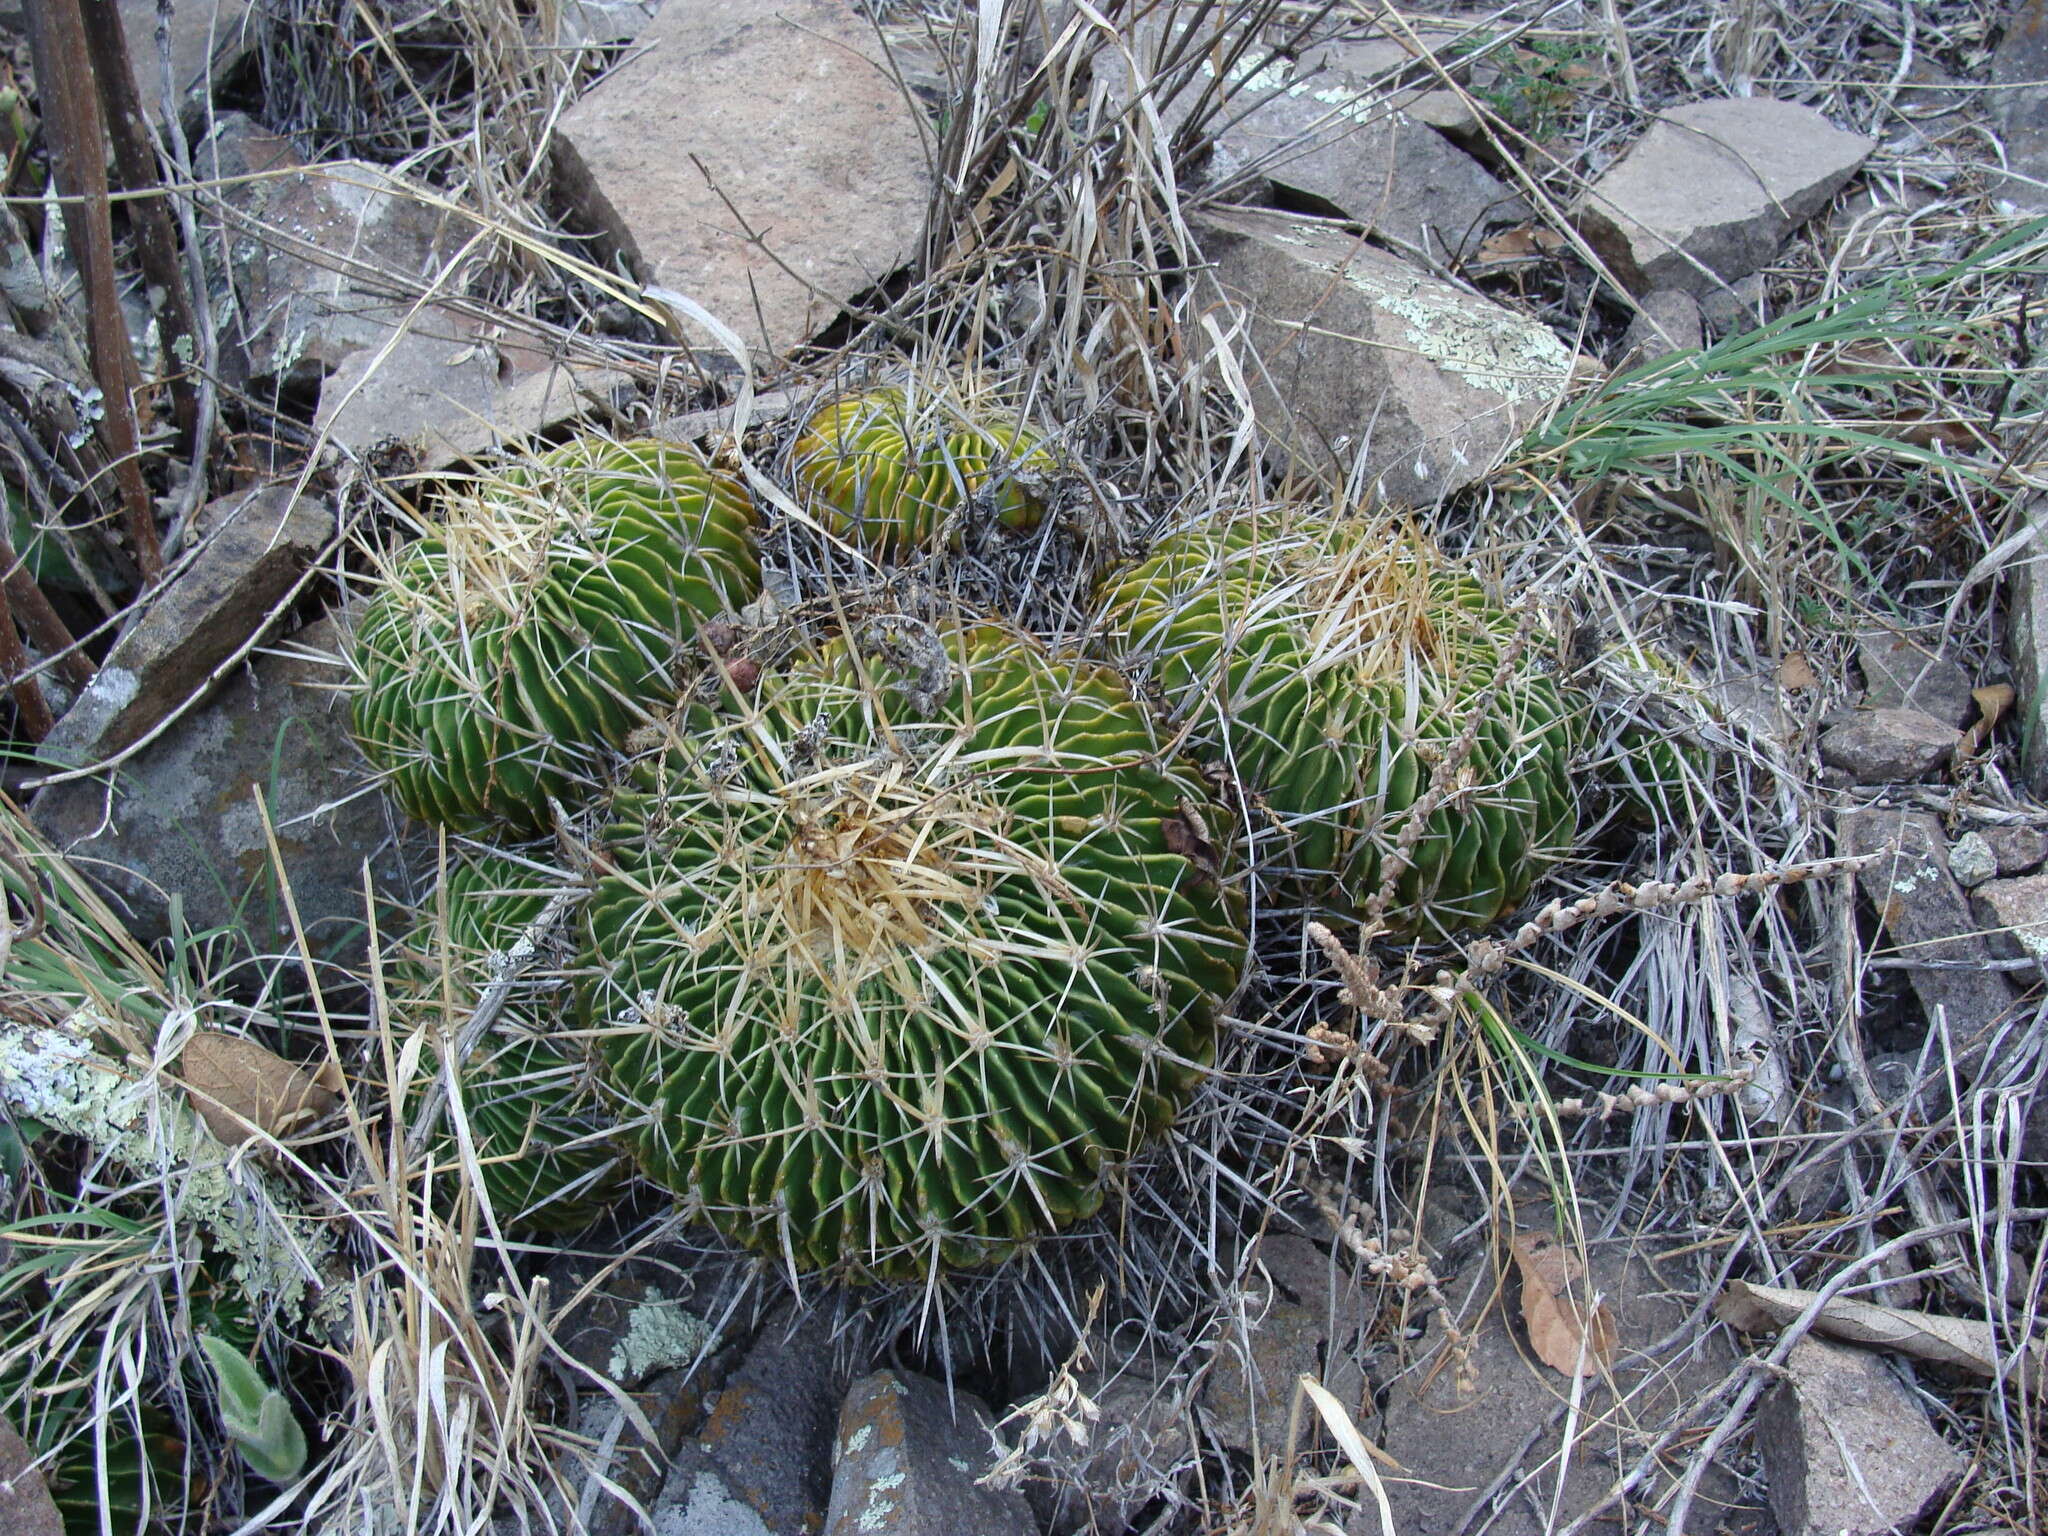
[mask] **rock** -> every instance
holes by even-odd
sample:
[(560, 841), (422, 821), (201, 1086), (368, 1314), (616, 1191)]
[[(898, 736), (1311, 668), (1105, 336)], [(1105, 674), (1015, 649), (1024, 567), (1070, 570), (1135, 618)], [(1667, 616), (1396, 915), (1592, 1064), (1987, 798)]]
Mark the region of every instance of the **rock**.
[(1169, 1487), (1192, 1446), (1185, 1390), (1173, 1380), (1162, 1382), (1132, 1367), (1110, 1380), (1099, 1372), (1085, 1374), (1078, 1383), (1098, 1413), (1088, 1427), (1086, 1443), (1078, 1446), (1065, 1434), (1058, 1434), (1038, 1452), (1024, 1490), (1042, 1524), (1052, 1531), (1118, 1531), (1126, 1529), (1147, 1505)]
[(1855, 709), (1835, 716), (1819, 739), (1821, 762), (1847, 772), (1856, 784), (1875, 785), (1916, 782), (1946, 766), (1960, 740), (1959, 731), (1913, 708)]
[[(1216, 135), (1205, 178), (1213, 194), (1265, 182), (1320, 202), (1388, 239), (1440, 259), (1453, 260), (1472, 250), (1488, 226), (1513, 223), (1529, 216), (1526, 204), (1469, 155), (1397, 106), (1396, 97), (1417, 101), (1427, 92), (1394, 88), (1403, 64), (1421, 70), (1401, 44), (1382, 36), (1365, 42), (1328, 45), (1296, 62), (1254, 47), (1227, 69), (1231, 98), (1204, 126)], [(1193, 61), (1193, 71), (1160, 107), (1161, 126), (1170, 135), (1178, 131), (1216, 79), (1214, 59), (1225, 49), (1203, 47), (1180, 54)], [(1105, 49), (1095, 65), (1117, 103), (1132, 99), (1131, 76), (1120, 55)], [(1138, 28), (1139, 57), (1158, 60), (1171, 34), (1167, 26), (1155, 23)], [(1219, 43), (1238, 34), (1228, 26), (1217, 33)], [(1454, 35), (1438, 32), (1432, 36), (1448, 45)]]
[(2012, 174), (2000, 180), (1997, 191), (2024, 212), (2048, 212), (2048, 0), (2018, 0), (2007, 22), (2003, 36), (1993, 54), (1987, 104), (1991, 122), (2004, 144), (2006, 164)]
[(560, 7), (560, 29), (558, 47), (615, 47), (634, 41), (646, 28), (660, 7), (660, 0), (564, 0)]
[(1240, 211), (1204, 216), (1198, 231), (1222, 295), (1248, 312), (1244, 370), (1262, 426), (1313, 470), (1332, 473), (1341, 484), (1353, 463), (1363, 460), (1362, 491), (1396, 503), (1425, 505), (1483, 476), (1501, 450), (1548, 409), (1572, 378), (1576, 355), (1545, 327), (1482, 298), (1469, 295), (1363, 243), (1339, 225), (1279, 214)]
[(1874, 708), (1914, 709), (1958, 728), (1967, 725), (1977, 713), (1972, 680), (1960, 665), (1938, 653), (1930, 653), (1898, 633), (1880, 632), (1858, 637), (1858, 661), (1865, 680), (1864, 704)]
[(6, 1419), (0, 1417), (0, 1530), (15, 1536), (64, 1536), (65, 1523), (37, 1466), (37, 1456)]
[[(638, 52), (564, 113), (554, 137), (563, 189), (645, 279), (689, 296), (772, 360), (829, 324), (845, 302), (902, 266), (916, 252), (930, 190), (927, 156), (916, 115), (881, 61), (874, 24), (837, 0), (794, 0), (766, 9), (748, 0), (669, 0), (638, 40)], [(694, 340), (706, 340), (693, 322), (678, 319)]]
[(2031, 533), (2028, 544), (2011, 562), (2008, 644), (2020, 710), (2022, 778), (2035, 797), (2048, 798), (2048, 581), (2042, 578), (2043, 563), (2048, 561), (2048, 494), (2035, 494), (2022, 503), (2021, 513)]
[(1642, 298), (1640, 310), (1632, 320), (1624, 340), (1624, 356), (1637, 364), (1647, 363), (1675, 353), (1697, 350), (1705, 344), (1700, 302), (1691, 294), (1680, 290), (1660, 289)]
[[(215, 74), (227, 72), (250, 49), (254, 40), (250, 17), (254, 0), (175, 0), (169, 9), (168, 34), (172, 82), (182, 104), (185, 99), (205, 92)], [(159, 11), (158, 0), (117, 0), (127, 48), (142, 108), (153, 124), (160, 118), (163, 99), (163, 68), (156, 36)]]
[(764, 1523), (759, 1513), (728, 1486), (715, 1463), (698, 1447), (687, 1443), (679, 1448), (651, 1510), (653, 1536), (784, 1536)]
[(1858, 168), (1874, 146), (1870, 139), (1835, 128), (1815, 111), (1792, 103), (1757, 97), (1695, 102), (1663, 112), (1630, 150), (1597, 180), (1578, 209), (1581, 229), (1624, 286), (1639, 294), (1663, 286), (1705, 295), (1718, 279), (1732, 281), (1761, 269), (1792, 230), (1820, 210)]
[(1765, 322), (1766, 285), (1760, 274), (1753, 274), (1728, 285), (1716, 285), (1698, 299), (1705, 334), (1709, 342), (1756, 329)]
[(1968, 889), (1981, 885), (1999, 875), (1999, 861), (1992, 844), (1979, 832), (1969, 832), (1958, 838), (1951, 846), (1949, 852), (1950, 872), (1961, 886)]
[(1785, 1380), (1766, 1397), (1755, 1426), (1772, 1508), (1784, 1536), (1882, 1536), (1913, 1527), (1923, 1513), (1958, 1481), (1968, 1462), (1933, 1429), (1916, 1398), (1871, 1353), (1809, 1338), (1793, 1346), (1784, 1363)]
[(1975, 835), (1981, 837), (1990, 847), (1997, 861), (1997, 874), (2009, 876), (2031, 872), (2048, 859), (2048, 830), (2028, 825), (2008, 824), (1982, 827)]
[[(1203, 1388), (1201, 1405), (1219, 1443), (1258, 1459), (1285, 1455), (1297, 1379), (1304, 1373), (1315, 1375), (1354, 1415), (1364, 1414), (1367, 1384), (1357, 1362), (1361, 1341), (1378, 1311), (1372, 1296), (1359, 1291), (1324, 1249), (1298, 1235), (1274, 1234), (1261, 1238), (1248, 1266), (1237, 1313), (1228, 1325)], [(1311, 1421), (1304, 1426), (1313, 1437), (1318, 1425)]]
[(360, 947), (365, 919), (362, 867), (367, 858), (378, 890), (406, 889), (406, 865), (391, 816), (380, 796), (361, 794), (361, 774), (350, 748), (338, 668), (319, 654), (338, 654), (342, 638), (332, 622), (324, 619), (302, 630), (281, 650), (259, 652), (217, 694), (112, 773), (112, 795), (99, 779), (54, 784), (37, 795), (29, 814), (45, 835), (110, 895), (138, 937), (148, 942), (168, 935), (171, 901), (179, 901), (189, 931), (236, 926), (259, 948), (291, 948), (292, 936), (253, 792), (261, 788), (298, 909), (316, 956)]
[(1931, 1025), (1945, 1027), (1951, 1041), (1967, 1041), (2013, 1006), (2014, 991), (2004, 975), (1984, 968), (1992, 957), (1963, 892), (1948, 871), (1946, 842), (1936, 818), (1929, 813), (1867, 808), (1844, 813), (1838, 820), (1837, 843), (1843, 855), (1882, 854), (1856, 876), (1857, 885), (1876, 910), (1894, 949), (1905, 959), (1942, 963), (1940, 968), (1911, 967), (1907, 974)]
[(924, 1377), (884, 1370), (857, 1381), (847, 1397), (839, 1419), (831, 1502), (823, 1536), (1037, 1536), (1037, 1527), (1024, 1495), (978, 1484), (999, 1458), (990, 1414), (979, 1398), (947, 1388)]
[(441, 272), (473, 231), (469, 221), (430, 206), (427, 192), (367, 162), (345, 160), (308, 166), (285, 141), (264, 132), (239, 113), (223, 113), (214, 132), (196, 151), (203, 176), (228, 179), (219, 195), (227, 230), (227, 255), (243, 327), (240, 339), (253, 380), (308, 394), (353, 355), (384, 348), (400, 330), (444, 347), (450, 355), (475, 346), (475, 330), (468, 318), (433, 305), (420, 308), (380, 273), (402, 273), (407, 283), (443, 278), (444, 287), (461, 290)]
[(1982, 882), (1973, 893), (1973, 905), (1993, 952), (2003, 958), (2048, 961), (2048, 873)]
[(39, 747), (39, 756), (54, 767), (78, 767), (97, 762), (133, 743), (206, 684), (211, 673), (276, 616), (272, 611), (304, 569), (336, 535), (333, 509), (322, 500), (294, 498), (290, 485), (274, 485), (224, 498), (202, 509), (196, 522), (202, 531), (195, 553), (139, 605), (138, 615), (109, 652), (93, 681)]
[[(445, 416), (408, 435), (418, 453), (420, 471), (434, 474), (463, 462), (471, 462), (554, 431), (567, 423), (586, 417), (609, 418), (635, 387), (632, 375), (622, 369), (561, 361), (532, 366), (520, 360), (511, 369), (515, 381), (494, 388), (482, 415)], [(501, 360), (500, 376), (508, 370)]]
[(787, 1317), (767, 1323), (739, 1368), (726, 1380), (702, 1432), (703, 1447), (719, 1468), (725, 1481), (775, 1532), (817, 1531), (833, 1489), (831, 1458), (832, 1436), (844, 1381), (835, 1368), (833, 1344), (823, 1319), (813, 1316), (792, 1331)]

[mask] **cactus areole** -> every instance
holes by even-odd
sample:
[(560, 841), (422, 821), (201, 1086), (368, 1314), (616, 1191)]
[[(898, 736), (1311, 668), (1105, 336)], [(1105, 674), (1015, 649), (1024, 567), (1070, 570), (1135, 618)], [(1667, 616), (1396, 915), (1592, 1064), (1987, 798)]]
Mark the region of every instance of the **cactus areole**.
[(989, 627), (939, 636), (912, 626), (835, 645), (714, 704), (690, 703), (635, 769), (605, 844), (589, 918), (591, 1010), (614, 1089), (643, 1112), (621, 1124), (644, 1169), (727, 1234), (793, 1269), (857, 1279), (913, 1279), (988, 1263), (1098, 1210), (1113, 1169), (1168, 1123), (1212, 1056), (1217, 1010), (1235, 990), (1244, 942), (1236, 900), (1209, 852), (1212, 808), (1201, 781), (1169, 761), (1122, 681), (1105, 668), (1052, 659), (1024, 638)]

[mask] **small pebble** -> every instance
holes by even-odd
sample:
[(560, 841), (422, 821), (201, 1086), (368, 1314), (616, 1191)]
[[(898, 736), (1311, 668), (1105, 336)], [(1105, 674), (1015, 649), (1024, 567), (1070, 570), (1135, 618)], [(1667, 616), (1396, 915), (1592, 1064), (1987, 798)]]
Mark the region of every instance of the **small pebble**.
[(1964, 888), (1974, 888), (2000, 874), (2000, 864), (1996, 852), (1984, 836), (1976, 832), (1970, 832), (1957, 839), (1949, 849), (1949, 868), (1954, 877)]

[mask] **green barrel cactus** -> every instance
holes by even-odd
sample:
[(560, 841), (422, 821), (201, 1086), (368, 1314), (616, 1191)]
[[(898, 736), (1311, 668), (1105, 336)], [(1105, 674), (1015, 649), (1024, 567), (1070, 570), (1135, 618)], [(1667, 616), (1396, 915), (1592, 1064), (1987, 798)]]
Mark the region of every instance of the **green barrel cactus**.
[[(533, 1230), (574, 1230), (597, 1218), (627, 1169), (608, 1139), (612, 1118), (595, 1076), (591, 1035), (579, 1027), (576, 990), (566, 971), (576, 949), (573, 917), (514, 984), (502, 1011), (461, 1062), (458, 1073), (462, 1105), (485, 1191), (501, 1223)], [(395, 1023), (428, 1030), (421, 1070), (423, 1079), (439, 1071), (447, 1032), (461, 1029), (517, 944), (561, 887), (507, 856), (477, 855), (451, 865), (436, 896), (385, 966)], [(458, 1136), (449, 1111), (444, 1110), (432, 1141), (445, 1178), (457, 1159)], [(416, 1085), (405, 1120), (424, 1103)]]
[(590, 1008), (615, 1094), (638, 1109), (623, 1126), (643, 1171), (732, 1238), (792, 1268), (858, 1280), (915, 1278), (985, 1264), (1098, 1210), (1114, 1168), (1169, 1122), (1211, 1058), (1218, 1008), (1235, 991), (1244, 944), (1237, 897), (1207, 854), (1215, 810), (1200, 780), (1164, 758), (1146, 715), (1110, 669), (1048, 657), (1025, 637), (987, 627), (941, 636), (910, 627), (856, 646), (842, 640), (720, 704), (688, 703), (619, 795), (587, 921)]
[(993, 516), (1003, 526), (1018, 531), (1037, 526), (1046, 511), (1032, 483), (1055, 468), (1055, 457), (1038, 432), (1021, 419), (966, 403), (950, 388), (887, 386), (842, 396), (811, 415), (790, 450), (790, 472), (804, 505), (829, 531), (855, 541), (884, 558), (932, 546), (944, 525), (978, 496), (988, 495)]
[[(1356, 911), (1366, 907), (1437, 764), (1473, 721), (1473, 703), (1496, 674), (1516, 626), (1473, 579), (1446, 568), (1420, 538), (1383, 522), (1345, 521), (1290, 527), (1281, 509), (1171, 535), (1147, 560), (1110, 578), (1105, 591), (1105, 632), (1114, 660), (1149, 680), (1195, 757), (1228, 768), (1258, 802), (1251, 811), (1256, 862), (1281, 885)], [(1524, 660), (1479, 718), (1475, 744), (1446, 800), (1427, 816), (1386, 914), (1390, 932), (1438, 937), (1494, 921), (1518, 903), (1547, 862), (1567, 851), (1577, 826), (1570, 766), (1577, 712), (1533, 660)]]
[(596, 783), (595, 761), (637, 725), (673, 704), (676, 668), (701, 621), (752, 599), (760, 584), (749, 500), (739, 485), (692, 449), (657, 442), (577, 442), (485, 481), (387, 569), (353, 639), (354, 733), (409, 815), (454, 830), (541, 830), (550, 823), (549, 799), (579, 799)]
[(1633, 821), (1650, 826), (1692, 827), (1727, 761), (1722, 751), (1711, 743), (1721, 728), (1710, 698), (1687, 663), (1651, 645), (1638, 643), (1614, 648), (1597, 658), (1593, 670), (1604, 698), (1626, 710), (1626, 716), (1594, 756), (1595, 763), (1620, 808)]

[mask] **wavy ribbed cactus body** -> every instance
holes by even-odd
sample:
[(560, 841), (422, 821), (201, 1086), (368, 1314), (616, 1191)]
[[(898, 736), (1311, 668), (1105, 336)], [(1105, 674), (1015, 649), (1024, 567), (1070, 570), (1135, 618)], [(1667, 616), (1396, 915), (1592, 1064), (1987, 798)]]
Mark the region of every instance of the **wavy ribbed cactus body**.
[(1025, 482), (1054, 468), (1053, 456), (1036, 431), (1021, 420), (968, 406), (948, 391), (891, 385), (841, 397), (814, 413), (791, 449), (791, 473), (806, 505), (831, 532), (853, 539), (884, 557), (933, 546), (943, 526), (978, 494), (990, 493), (996, 520), (1014, 530), (1036, 526), (1045, 507)]
[(902, 1279), (986, 1263), (1098, 1209), (1109, 1172), (1170, 1121), (1211, 1055), (1217, 1008), (1234, 991), (1243, 944), (1234, 897), (1205, 861), (1209, 801), (1199, 780), (1158, 759), (1158, 741), (1120, 679), (1103, 667), (1052, 660), (1016, 634), (983, 629), (927, 643), (939, 665), (884, 664), (840, 643), (763, 681), (752, 697), (687, 707), (620, 797), (588, 923), (593, 1002), (613, 1089), (647, 1112), (632, 1141), (643, 1169), (736, 1239), (801, 1270)]
[[(1198, 757), (1227, 765), (1261, 800), (1266, 824), (1254, 828), (1261, 866), (1314, 896), (1360, 908), (1375, 890), (1411, 809), (1430, 785), (1433, 767), (1469, 725), (1474, 701), (1495, 675), (1516, 628), (1472, 579), (1446, 570), (1416, 539), (1386, 524), (1350, 523), (1293, 531), (1270, 513), (1172, 536), (1146, 561), (1112, 579), (1106, 593), (1109, 643), (1118, 661), (1150, 677)], [(1569, 846), (1577, 820), (1568, 764), (1575, 726), (1566, 699), (1533, 663), (1520, 663), (1486, 712), (1454, 793), (1426, 819), (1387, 916), (1392, 930), (1439, 935), (1493, 921), (1517, 903), (1545, 864)]]
[(548, 825), (550, 796), (571, 802), (592, 786), (595, 757), (675, 698), (674, 670), (700, 621), (752, 599), (759, 581), (749, 502), (736, 481), (714, 469), (693, 449), (657, 443), (581, 442), (486, 482), (391, 566), (356, 631), (351, 657), (360, 682), (353, 715), (355, 733), (403, 807), (418, 818), (460, 831), (500, 824), (528, 832)]
[[(572, 922), (519, 978), (495, 1024), (476, 1043), (460, 1066), (461, 1105), (492, 1207), (502, 1224), (562, 1231), (586, 1225), (602, 1213), (626, 1166), (607, 1139), (612, 1119), (595, 1082), (590, 1035), (578, 1025), (576, 992), (565, 971), (574, 951)], [(430, 1030), (421, 1073), (438, 1072), (443, 1031), (461, 1027), (497, 975), (496, 961), (519, 943), (559, 887), (509, 858), (482, 855), (451, 866), (440, 892), (386, 967), (396, 1023)], [(452, 1109), (444, 1112), (434, 1139), (444, 1179), (458, 1159)]]

